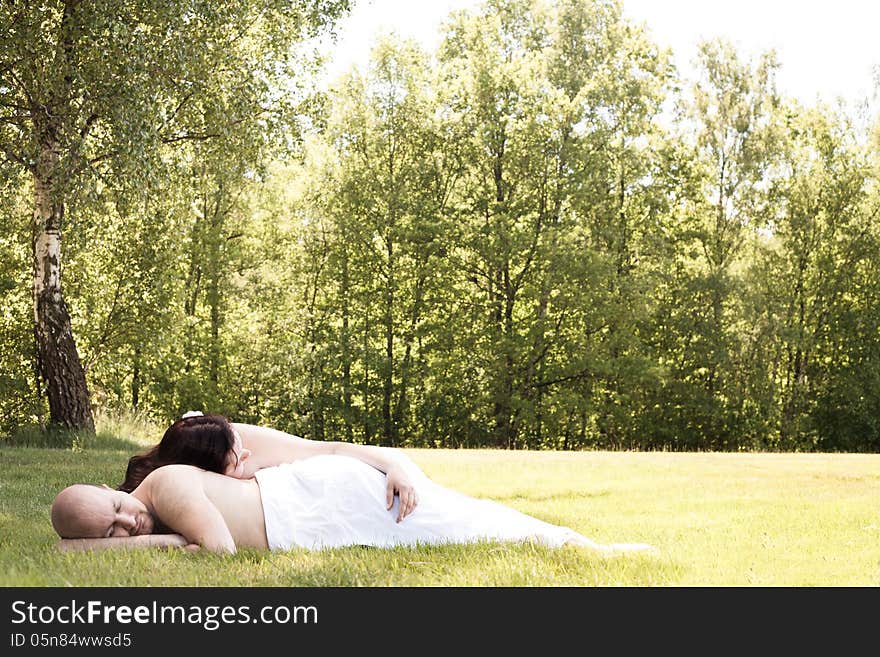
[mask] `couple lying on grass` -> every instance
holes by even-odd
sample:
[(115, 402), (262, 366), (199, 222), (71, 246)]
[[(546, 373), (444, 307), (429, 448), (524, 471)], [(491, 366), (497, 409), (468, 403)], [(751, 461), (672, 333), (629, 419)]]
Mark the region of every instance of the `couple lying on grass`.
[(62, 549), (98, 549), (118, 547), (183, 547), (192, 551), (204, 549), (220, 553), (235, 553), (237, 548), (284, 550), (294, 548), (317, 549), (359, 545), (386, 547), (405, 545), (472, 542), (481, 540), (532, 541), (554, 547), (573, 544), (612, 554), (651, 548), (643, 544), (599, 544), (568, 528), (551, 524), (492, 501), (467, 496), (432, 482), (407, 456), (397, 449), (336, 442), (312, 441), (269, 428), (230, 422), (222, 416), (191, 412), (170, 425), (157, 446), (130, 459), (124, 483), (116, 491), (106, 486), (74, 483), (55, 496), (50, 515)]

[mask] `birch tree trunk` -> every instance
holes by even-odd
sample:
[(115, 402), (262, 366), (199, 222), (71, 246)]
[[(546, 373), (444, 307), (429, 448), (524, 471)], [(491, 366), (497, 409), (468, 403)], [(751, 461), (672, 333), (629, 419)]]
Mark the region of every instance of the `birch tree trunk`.
[(46, 387), (49, 402), (51, 422), (72, 429), (94, 431), (94, 423), (84, 371), (74, 340), (69, 313), (63, 298), (61, 287), (61, 223), (65, 206), (57, 197), (55, 188), (58, 173), (59, 147), (57, 140), (50, 138), (44, 140), (33, 177), (34, 189), (34, 209), (32, 229), (34, 327), (40, 372)]

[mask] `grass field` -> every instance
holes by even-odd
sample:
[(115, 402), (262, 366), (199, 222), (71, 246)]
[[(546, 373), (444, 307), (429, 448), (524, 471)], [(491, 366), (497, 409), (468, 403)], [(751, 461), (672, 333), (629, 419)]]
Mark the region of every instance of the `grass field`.
[(143, 445), (105, 435), (70, 449), (0, 446), (0, 586), (841, 586), (880, 586), (880, 455), (587, 452), (518, 452), (487, 450), (405, 450), (435, 481), (474, 496), (490, 498), (553, 523), (566, 525), (600, 542), (647, 542), (657, 547), (657, 553), (607, 558), (581, 548), (547, 549), (532, 545), (491, 544), (386, 550), (355, 548), (318, 552), (269, 553), (245, 550), (231, 557), (160, 550), (89, 553), (58, 553), (49, 519), (49, 506), (57, 490), (72, 482), (119, 484), (127, 458)]

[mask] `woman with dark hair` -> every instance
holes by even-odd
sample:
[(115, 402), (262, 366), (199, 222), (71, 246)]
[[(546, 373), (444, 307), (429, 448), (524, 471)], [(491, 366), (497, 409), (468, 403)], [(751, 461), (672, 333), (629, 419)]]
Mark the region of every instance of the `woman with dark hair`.
[(160, 442), (146, 452), (130, 457), (124, 481), (117, 489), (128, 493), (133, 491), (151, 471), (163, 465), (179, 463), (192, 465), (221, 474), (233, 474), (226, 472), (229, 453), (234, 450), (235, 440), (234, 428), (223, 415), (187, 414), (173, 423), (165, 432)]
[(125, 479), (117, 489), (127, 493), (134, 491), (149, 474), (159, 467), (172, 464), (192, 465), (204, 470), (240, 479), (251, 479), (258, 470), (319, 455), (341, 455), (355, 458), (383, 473), (386, 478), (386, 502), (388, 510), (393, 506), (395, 496), (399, 497), (398, 523), (412, 512), (418, 503), (418, 495), (411, 481), (408, 461), (397, 449), (332, 441), (314, 441), (266, 427), (230, 422), (222, 415), (190, 411), (168, 427), (159, 443), (145, 452), (131, 457), (128, 464)]

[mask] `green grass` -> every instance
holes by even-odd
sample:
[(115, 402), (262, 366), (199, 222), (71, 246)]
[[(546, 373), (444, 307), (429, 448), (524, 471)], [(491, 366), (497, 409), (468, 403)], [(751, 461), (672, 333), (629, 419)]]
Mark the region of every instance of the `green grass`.
[(606, 558), (576, 546), (554, 550), (531, 545), (494, 544), (392, 549), (351, 548), (328, 551), (272, 553), (244, 550), (232, 557), (159, 550), (122, 552), (58, 553), (49, 519), (49, 506), (56, 492), (71, 482), (119, 483), (128, 456), (155, 437), (144, 435), (128, 442), (104, 433), (66, 449), (0, 446), (0, 586), (878, 586), (880, 577), (880, 455), (581, 452), (517, 452), (486, 450), (406, 450), (435, 481), (474, 496), (488, 497), (548, 521), (569, 526), (600, 542), (648, 542), (659, 548), (657, 553)]

